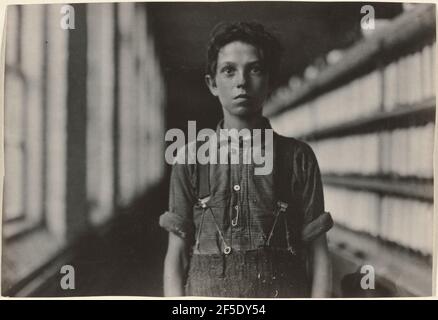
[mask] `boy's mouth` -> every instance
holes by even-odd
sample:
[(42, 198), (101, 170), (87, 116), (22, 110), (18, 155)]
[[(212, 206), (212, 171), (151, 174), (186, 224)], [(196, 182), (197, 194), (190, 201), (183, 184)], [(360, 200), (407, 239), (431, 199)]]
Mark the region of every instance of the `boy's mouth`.
[(234, 97), (235, 100), (240, 99), (245, 99), (247, 100), (251, 98), (251, 96), (247, 94), (240, 94)]

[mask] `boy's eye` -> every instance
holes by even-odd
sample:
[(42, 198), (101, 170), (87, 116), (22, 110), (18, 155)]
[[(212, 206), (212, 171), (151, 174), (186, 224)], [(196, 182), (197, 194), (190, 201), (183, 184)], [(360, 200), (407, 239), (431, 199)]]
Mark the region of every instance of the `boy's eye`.
[(259, 74), (263, 72), (262, 68), (260, 66), (256, 65), (257, 66), (252, 66), (250, 70), (251, 72), (255, 74)]
[(233, 74), (234, 70), (234, 68), (230, 66), (227, 66), (222, 69), (222, 73), (227, 74), (225, 75), (229, 75)]

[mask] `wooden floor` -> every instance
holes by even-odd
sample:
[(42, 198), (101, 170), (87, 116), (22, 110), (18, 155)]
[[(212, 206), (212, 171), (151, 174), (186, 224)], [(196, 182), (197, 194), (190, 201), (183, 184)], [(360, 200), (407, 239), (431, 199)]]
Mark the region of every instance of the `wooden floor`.
[(164, 257), (167, 244), (167, 233), (158, 226), (158, 216), (164, 211), (168, 201), (163, 198), (163, 190), (157, 189), (151, 193), (130, 209), (120, 212), (111, 227), (102, 235), (95, 235), (85, 238), (75, 250), (74, 259), (68, 263), (74, 267), (75, 273), (75, 290), (62, 290), (60, 284), (62, 274), (57, 274), (31, 295), (38, 297), (104, 296), (162, 296), (162, 273)]

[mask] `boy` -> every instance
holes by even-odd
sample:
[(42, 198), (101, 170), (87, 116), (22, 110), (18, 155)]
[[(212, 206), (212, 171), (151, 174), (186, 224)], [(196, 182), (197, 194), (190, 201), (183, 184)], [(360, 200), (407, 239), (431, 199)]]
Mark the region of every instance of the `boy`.
[[(268, 150), (267, 145), (273, 144), (273, 171), (264, 175), (255, 175), (255, 165), (239, 159), (238, 163), (223, 163), (202, 165), (177, 162), (172, 167), (169, 210), (160, 217), (160, 225), (169, 231), (169, 243), (164, 265), (164, 295), (169, 296), (189, 295), (239, 297), (328, 297), (331, 289), (331, 272), (325, 233), (331, 226), (331, 218), (324, 211), (322, 187), (317, 161), (309, 146), (297, 140), (273, 134), (273, 142), (269, 134), (262, 134), (260, 152)], [(254, 138), (258, 128), (270, 133), (270, 124), (262, 115), (262, 107), (276, 74), (280, 57), (281, 47), (277, 40), (256, 23), (234, 23), (220, 25), (213, 34), (208, 47), (206, 82), (211, 93), (219, 98), (225, 118), (218, 124), (219, 148), (229, 148), (229, 140), (221, 139), (219, 132), (224, 129), (249, 130)], [(247, 137), (241, 134), (234, 141), (234, 151), (245, 153)], [(189, 158), (189, 145), (178, 153)]]

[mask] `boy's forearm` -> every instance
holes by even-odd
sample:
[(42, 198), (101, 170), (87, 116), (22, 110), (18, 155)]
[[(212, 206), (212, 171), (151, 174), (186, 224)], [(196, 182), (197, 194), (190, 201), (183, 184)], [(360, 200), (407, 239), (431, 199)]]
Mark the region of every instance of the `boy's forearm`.
[(163, 280), (164, 284), (164, 295), (169, 297), (172, 296), (181, 296), (185, 295), (185, 291), (184, 287), (185, 283), (185, 274), (188, 263), (188, 259), (185, 245), (184, 241), (175, 235), (171, 233), (169, 235), (169, 247), (165, 258), (164, 265), (164, 276)]
[(324, 235), (317, 239), (316, 239), (313, 245), (313, 270), (312, 293), (312, 298), (326, 298), (331, 296), (332, 286), (331, 288), (332, 278), (332, 274), (331, 263), (328, 249), (327, 242), (325, 235)]
[(323, 263), (322, 263), (316, 268), (313, 281), (312, 288), (312, 298), (327, 298), (331, 296), (331, 276), (329, 270), (331, 270), (329, 261), (327, 260)]
[(167, 256), (165, 261), (164, 274), (164, 296), (168, 297), (177, 296), (182, 296), (185, 294), (184, 289), (184, 284), (183, 271), (181, 267), (181, 264), (175, 261), (170, 257)]

